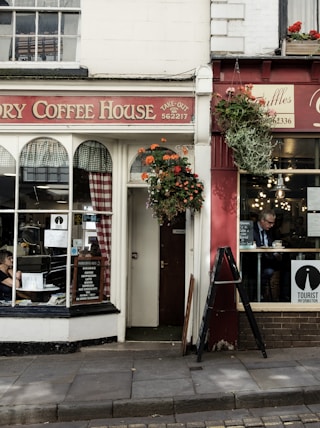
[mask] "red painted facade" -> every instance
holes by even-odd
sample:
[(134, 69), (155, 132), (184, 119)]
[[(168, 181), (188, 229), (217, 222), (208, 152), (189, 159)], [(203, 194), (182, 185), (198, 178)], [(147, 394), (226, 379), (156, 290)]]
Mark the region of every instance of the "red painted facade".
[[(278, 126), (276, 130), (277, 134), (292, 132), (318, 132), (320, 124), (320, 57), (300, 58), (277, 57), (269, 58), (243, 58), (238, 61), (240, 72), (235, 71), (236, 58), (230, 58), (212, 59), (213, 75), (213, 93), (224, 93), (228, 86), (239, 86), (244, 84), (263, 85), (294, 85), (294, 114), (295, 124), (293, 129), (282, 129)], [(229, 246), (237, 260), (238, 222), (238, 172), (233, 164), (232, 153), (228, 148), (215, 125), (213, 116), (212, 141), (212, 187), (211, 194), (212, 200), (211, 213), (211, 264), (213, 265), (218, 247)], [(235, 285), (227, 286), (219, 285), (214, 307), (214, 312), (211, 322), (209, 343), (211, 347), (222, 340), (235, 345), (237, 344), (238, 331), (238, 321), (235, 298)], [(230, 273), (225, 272), (221, 274), (221, 279), (226, 280), (230, 279)]]

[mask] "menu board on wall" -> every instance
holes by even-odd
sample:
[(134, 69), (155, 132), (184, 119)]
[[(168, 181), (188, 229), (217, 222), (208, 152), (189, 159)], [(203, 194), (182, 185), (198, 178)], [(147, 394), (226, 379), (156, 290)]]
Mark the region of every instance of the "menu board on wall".
[(75, 260), (73, 282), (73, 303), (78, 303), (78, 304), (98, 302), (102, 301), (103, 297), (104, 273), (104, 267), (105, 265), (103, 257), (76, 257)]
[(250, 220), (246, 221), (240, 221), (240, 244), (241, 246), (245, 245), (249, 245), (253, 244), (253, 221), (248, 221)]
[(308, 187), (307, 190), (307, 203), (308, 211), (320, 211), (320, 187)]

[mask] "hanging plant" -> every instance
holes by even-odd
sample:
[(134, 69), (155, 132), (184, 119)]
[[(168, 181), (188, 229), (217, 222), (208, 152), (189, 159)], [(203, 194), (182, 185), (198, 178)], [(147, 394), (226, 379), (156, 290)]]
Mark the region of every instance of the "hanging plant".
[[(142, 173), (142, 179), (148, 183), (148, 196), (147, 207), (153, 209), (153, 214), (158, 220), (160, 224), (173, 222), (179, 215), (189, 209), (193, 211), (200, 211), (204, 201), (203, 194), (204, 187), (197, 174), (192, 173), (187, 157), (181, 157), (167, 148), (162, 148), (157, 144), (152, 144), (149, 149), (140, 148), (138, 152), (141, 157), (144, 164), (149, 168), (149, 172)], [(162, 143), (166, 142), (166, 139), (162, 138)], [(184, 153), (187, 154), (187, 148)]]
[(255, 98), (252, 94), (252, 85), (240, 86), (237, 90), (233, 87), (227, 88), (225, 99), (219, 94), (215, 95), (218, 100), (214, 110), (215, 118), (220, 129), (224, 135), (228, 146), (233, 149), (234, 163), (241, 169), (255, 175), (266, 175), (267, 171), (271, 169), (272, 159), (272, 152), (276, 144), (272, 139), (272, 131), (275, 115), (275, 111), (266, 108), (264, 98)]

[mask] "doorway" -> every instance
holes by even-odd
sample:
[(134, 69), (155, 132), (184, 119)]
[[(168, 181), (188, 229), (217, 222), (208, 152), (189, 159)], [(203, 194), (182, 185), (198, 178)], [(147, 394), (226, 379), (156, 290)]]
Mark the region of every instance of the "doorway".
[[(152, 210), (146, 209), (147, 189), (143, 188), (130, 189), (128, 202), (129, 210), (129, 265), (127, 319), (127, 337), (132, 337), (132, 333), (135, 329), (140, 337), (144, 337), (147, 329), (152, 330), (153, 338), (157, 341), (157, 331), (161, 332), (158, 340), (163, 340), (166, 329), (172, 339), (172, 330), (179, 330), (180, 340), (184, 317), (185, 295), (185, 216), (181, 217), (174, 225), (159, 226), (157, 219), (152, 217)], [(144, 327), (145, 332), (141, 331)]]
[(159, 299), (159, 326), (167, 325), (178, 326), (183, 325), (184, 315), (185, 283), (185, 215), (181, 215), (177, 221), (173, 224), (160, 226), (160, 276)]

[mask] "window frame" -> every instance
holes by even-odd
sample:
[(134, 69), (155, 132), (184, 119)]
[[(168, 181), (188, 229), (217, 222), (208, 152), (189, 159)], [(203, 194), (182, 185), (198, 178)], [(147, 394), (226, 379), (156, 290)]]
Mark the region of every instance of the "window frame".
[[(80, 31), (81, 25), (81, 13), (80, 0), (79, 1), (79, 6), (75, 7), (67, 6), (15, 6), (15, 0), (12, 0), (13, 5), (5, 6), (0, 6), (0, 12), (12, 12), (12, 24), (11, 43), (14, 48), (12, 54), (15, 55), (15, 49), (16, 41), (19, 37), (16, 31), (16, 12), (27, 12), (36, 13), (36, 22), (38, 22), (40, 13), (49, 13), (54, 12), (58, 13), (58, 20), (59, 24), (57, 37), (58, 53), (58, 59), (54, 61), (47, 61), (39, 60), (38, 49), (36, 44), (34, 58), (33, 60), (14, 60), (0, 61), (0, 68), (50, 68), (80, 68), (80, 60), (79, 55), (81, 40), (81, 35)], [(59, 47), (63, 38), (68, 38), (69, 36), (66, 36), (61, 33), (61, 26), (60, 24), (64, 13), (74, 13), (78, 14), (78, 19), (77, 34), (71, 35), (70, 38), (76, 39), (76, 46), (75, 59), (71, 61), (64, 61), (60, 59), (61, 53)], [(43, 35), (39, 34), (39, 26), (37, 25), (36, 29), (35, 40), (38, 44), (38, 39), (43, 37)], [(59, 5), (61, 0), (57, 0)]]

